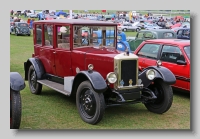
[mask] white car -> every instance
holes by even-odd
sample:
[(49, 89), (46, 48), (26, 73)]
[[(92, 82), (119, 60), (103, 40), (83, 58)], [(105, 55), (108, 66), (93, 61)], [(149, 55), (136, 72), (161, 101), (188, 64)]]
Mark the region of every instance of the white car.
[(141, 30), (141, 28), (137, 26), (132, 25), (134, 24), (128, 23), (123, 23), (125, 24), (121, 24), (120, 27), (122, 30), (122, 31), (126, 32), (127, 31), (136, 31), (137, 32)]

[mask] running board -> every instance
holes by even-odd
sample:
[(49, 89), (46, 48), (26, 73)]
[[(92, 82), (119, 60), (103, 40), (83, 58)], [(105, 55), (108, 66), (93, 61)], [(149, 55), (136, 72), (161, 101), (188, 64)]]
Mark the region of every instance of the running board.
[(47, 80), (37, 80), (37, 82), (50, 88), (61, 93), (65, 95), (70, 96), (71, 92), (69, 92), (65, 90), (64, 89), (64, 85), (59, 83), (54, 82)]

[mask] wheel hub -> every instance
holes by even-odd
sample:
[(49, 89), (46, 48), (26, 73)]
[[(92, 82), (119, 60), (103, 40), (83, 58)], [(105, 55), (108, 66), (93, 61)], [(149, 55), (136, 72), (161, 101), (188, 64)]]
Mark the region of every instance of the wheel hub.
[(80, 99), (80, 103), (82, 111), (85, 116), (89, 118), (93, 117), (95, 115), (96, 107), (96, 103), (95, 98), (92, 91), (90, 90), (85, 91), (81, 96)]

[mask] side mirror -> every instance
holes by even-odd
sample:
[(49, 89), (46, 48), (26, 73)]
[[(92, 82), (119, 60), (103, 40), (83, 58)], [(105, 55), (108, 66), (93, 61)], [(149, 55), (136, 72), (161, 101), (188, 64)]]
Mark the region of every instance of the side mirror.
[(185, 61), (181, 60), (177, 60), (177, 62), (175, 62), (179, 65), (187, 65), (187, 63)]

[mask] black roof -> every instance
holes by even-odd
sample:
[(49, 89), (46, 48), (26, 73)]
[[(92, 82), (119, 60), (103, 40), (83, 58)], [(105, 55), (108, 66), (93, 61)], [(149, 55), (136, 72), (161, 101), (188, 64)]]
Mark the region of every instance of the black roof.
[(33, 22), (35, 23), (60, 23), (75, 24), (86, 24), (91, 25), (89, 24), (95, 25), (93, 24), (104, 25), (117, 25), (116, 23), (101, 21), (92, 20), (78, 19), (54, 19), (52, 20), (41, 20)]

